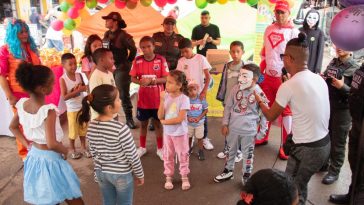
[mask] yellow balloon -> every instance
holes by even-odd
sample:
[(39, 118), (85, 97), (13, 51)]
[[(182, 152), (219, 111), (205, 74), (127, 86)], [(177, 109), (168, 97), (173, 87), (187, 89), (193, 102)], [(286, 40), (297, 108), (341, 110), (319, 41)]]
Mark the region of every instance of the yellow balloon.
[(76, 27), (77, 29), (80, 25), (82, 20), (81, 21), (81, 17), (77, 17), (79, 18), (73, 19), (75, 21)]
[(89, 17), (90, 15), (87, 9), (85, 8), (84, 8), (81, 10), (80, 10), (79, 14), (80, 13), (79, 17), (82, 19), (85, 19)]
[(64, 35), (66, 36), (70, 36), (72, 33), (72, 31), (65, 28), (62, 29)]
[(225, 4), (229, 1), (227, 0), (218, 0), (218, 3), (223, 4)]

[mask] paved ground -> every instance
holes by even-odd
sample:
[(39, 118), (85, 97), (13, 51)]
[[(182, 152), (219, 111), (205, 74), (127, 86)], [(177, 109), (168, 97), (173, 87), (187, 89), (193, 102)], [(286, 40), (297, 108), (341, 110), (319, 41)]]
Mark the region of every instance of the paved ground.
[[(163, 189), (164, 180), (162, 163), (155, 153), (156, 149), (155, 146), (154, 133), (148, 135), (148, 153), (142, 158), (142, 162), (145, 172), (145, 186), (135, 188), (134, 204), (139, 205), (167, 205), (171, 204), (176, 205), (182, 204), (197, 205), (197, 204), (210, 205), (235, 204), (239, 197), (240, 183), (240, 175), (241, 163), (237, 164), (235, 171), (235, 179), (222, 184), (215, 184), (212, 179), (217, 174), (223, 169), (223, 161), (216, 158), (216, 154), (223, 148), (223, 139), (219, 136), (221, 119), (219, 118), (209, 118), (209, 135), (215, 146), (215, 150), (206, 153), (207, 159), (202, 162), (198, 161), (196, 154), (191, 156), (190, 164), (191, 172), (190, 176), (192, 187), (190, 191), (182, 191), (178, 175), (176, 175), (177, 183), (175, 183), (175, 189), (171, 191), (167, 191)], [(23, 169), (21, 160), (17, 157), (14, 138), (0, 136), (0, 205), (18, 205), (27, 204), (23, 202), (23, 189), (22, 185), (23, 175)], [(307, 204), (323, 205), (328, 204), (327, 199), (330, 193), (345, 193), (350, 182), (350, 171), (346, 160), (339, 180), (335, 184), (328, 186), (322, 185), (320, 181), (325, 173), (319, 173), (312, 177), (309, 187), (309, 200)], [(97, 185), (93, 180), (93, 176), (92, 171), (93, 167), (91, 159), (83, 158), (79, 160), (69, 160), (79, 177), (81, 182), (81, 186), (86, 204), (91, 205), (97, 205), (101, 204), (101, 196)], [(280, 142), (277, 136), (279, 136), (279, 130), (273, 126), (272, 136), (268, 145), (261, 147), (257, 147), (255, 152), (254, 171), (265, 168), (269, 168), (273, 167), (284, 170), (286, 165), (286, 161), (276, 160), (276, 155)], [(138, 136), (138, 130), (133, 130), (133, 136)], [(65, 140), (65, 144), (69, 143)]]

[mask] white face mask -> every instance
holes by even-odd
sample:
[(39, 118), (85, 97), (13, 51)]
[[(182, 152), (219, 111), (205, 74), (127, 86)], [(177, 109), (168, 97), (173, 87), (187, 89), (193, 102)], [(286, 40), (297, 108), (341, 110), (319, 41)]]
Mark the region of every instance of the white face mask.
[(319, 20), (319, 14), (317, 13), (312, 13), (308, 14), (308, 15), (306, 19), (307, 23), (310, 27), (310, 28), (314, 27)]
[(239, 84), (240, 88), (240, 90), (243, 90), (251, 86), (252, 85), (253, 77), (253, 72), (249, 70), (244, 69), (240, 69), (240, 71), (238, 79)]

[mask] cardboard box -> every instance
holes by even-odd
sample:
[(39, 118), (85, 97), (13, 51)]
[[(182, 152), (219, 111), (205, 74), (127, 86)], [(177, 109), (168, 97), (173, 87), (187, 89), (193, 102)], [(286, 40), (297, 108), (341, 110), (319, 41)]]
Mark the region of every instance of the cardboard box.
[(212, 73), (221, 73), (223, 70), (224, 64), (225, 64), (230, 61), (230, 57), (229, 50), (221, 49), (208, 49), (206, 55), (206, 57), (212, 68), (210, 71)]

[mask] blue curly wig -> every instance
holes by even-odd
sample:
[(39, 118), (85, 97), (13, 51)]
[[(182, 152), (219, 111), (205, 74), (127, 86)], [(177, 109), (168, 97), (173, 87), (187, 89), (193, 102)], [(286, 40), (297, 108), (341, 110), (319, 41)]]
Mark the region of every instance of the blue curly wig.
[(23, 21), (18, 19), (14, 19), (14, 20), (8, 22), (8, 24), (6, 30), (5, 43), (8, 45), (10, 52), (15, 58), (20, 59), (24, 59), (24, 55), (22, 55), (21, 41), (18, 38), (18, 33), (22, 31), (22, 28), (25, 28), (29, 35), (28, 40), (29, 44), (30, 42), (30, 47), (32, 51), (38, 54), (38, 50), (34, 40), (31, 36), (30, 33), (28, 25)]

